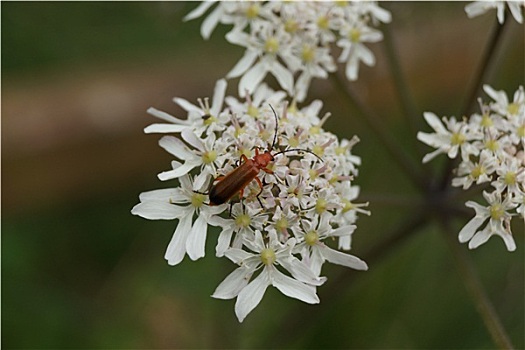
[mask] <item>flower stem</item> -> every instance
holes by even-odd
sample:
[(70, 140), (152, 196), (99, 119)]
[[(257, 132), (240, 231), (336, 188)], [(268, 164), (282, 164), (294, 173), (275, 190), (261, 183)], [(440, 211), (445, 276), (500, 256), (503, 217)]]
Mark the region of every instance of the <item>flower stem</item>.
[[(494, 29), (485, 50), (481, 61), (474, 77), (474, 79), (469, 88), (469, 92), (467, 93), (463, 108), (459, 115), (460, 117), (468, 114), (472, 109), (476, 102), (476, 98), (481, 90), (481, 84), (486, 78), (489, 65), (494, 54), (495, 54), (497, 45), (503, 32), (504, 25), (510, 21), (506, 21), (502, 24), (499, 24), (496, 20)], [(455, 166), (456, 163), (454, 159), (449, 159), (445, 167), (440, 183), (440, 188), (444, 189), (449, 185), (452, 174), (452, 170)]]
[(387, 58), (387, 61), (390, 66), (390, 70), (392, 74), (393, 81), (395, 85), (402, 111), (408, 118), (410, 122), (409, 124), (412, 134), (416, 134), (419, 131), (418, 122), (421, 118), (417, 112), (404, 75), (396, 53), (396, 49), (393, 38), (391, 33), (390, 26), (382, 26), (382, 30), (384, 35), (384, 47)]
[(492, 304), (487, 296), (471, 261), (464, 250), (453, 237), (455, 231), (451, 230), (446, 218), (442, 218), (440, 221), (443, 227), (442, 232), (453, 256), (457, 266), (459, 273), (467, 291), (474, 302), (476, 308), (493, 340), (498, 349), (513, 349), (513, 346), (508, 335), (505, 330)]
[(345, 83), (337, 73), (329, 75), (332, 82), (336, 87), (335, 90), (344, 96), (344, 101), (360, 115), (361, 115), (368, 125), (378, 137), (380, 141), (389, 153), (393, 157), (413, 183), (422, 189), (426, 188), (426, 181), (421, 171), (422, 167), (411, 158), (405, 150), (398, 145), (384, 126), (384, 121), (375, 114), (367, 107), (357, 99), (353, 92), (349, 90)]

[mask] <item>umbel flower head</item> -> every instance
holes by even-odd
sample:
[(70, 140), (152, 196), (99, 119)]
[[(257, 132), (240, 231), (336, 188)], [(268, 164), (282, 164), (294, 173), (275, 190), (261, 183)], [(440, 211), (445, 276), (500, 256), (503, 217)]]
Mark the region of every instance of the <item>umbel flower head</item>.
[(374, 28), (380, 22), (387, 23), (391, 21), (391, 13), (378, 6), (375, 1), (289, 1), (274, 1), (224, 2), (206, 1), (187, 15), (184, 20), (190, 20), (203, 16), (209, 9), (214, 7), (201, 25), (201, 34), (207, 40), (215, 28), (220, 23), (234, 26), (225, 36), (230, 43), (246, 48), (244, 55), (225, 77), (230, 78), (240, 77), (238, 90), (241, 97), (254, 92), (268, 74), (274, 76), (283, 90), (298, 101), (303, 101), (306, 97), (310, 83), (313, 78), (327, 78), (329, 73), (337, 70), (333, 55), (333, 49), (337, 46), (342, 50), (337, 60), (345, 65), (345, 72), (348, 80), (357, 80), (360, 62), (372, 67), (375, 63), (375, 56), (366, 45), (383, 40), (382, 32)]
[[(487, 104), (479, 100), (481, 111), (461, 120), (443, 117), (442, 122), (434, 113), (426, 112), (424, 117), (428, 124), (434, 129), (433, 133), (418, 132), (417, 139), (437, 149), (423, 157), (423, 162), (427, 162), (440, 154), (445, 153), (451, 158), (456, 158), (460, 153), (461, 161), (452, 180), (452, 186), (468, 189), (473, 185), (487, 184), (493, 188), (482, 193), (489, 206), (483, 206), (473, 201), (467, 201), (466, 206), (475, 210), (476, 214), (459, 233), (459, 242), (469, 242), (469, 248), (473, 249), (486, 242), (491, 236), (496, 235), (501, 237), (509, 251), (514, 251), (516, 247), (512, 233), (510, 223), (513, 217), (519, 216), (525, 221), (525, 93), (521, 85), (515, 93), (511, 103), (504, 91), (497, 91), (488, 85), (484, 85), (484, 91), (494, 100)], [(487, 225), (480, 229), (486, 221)]]
[[(315, 288), (327, 280), (320, 275), (323, 264), (329, 262), (359, 270), (367, 270), (365, 261), (338, 249), (349, 250), (358, 214), (370, 214), (364, 208), (368, 203), (353, 203), (359, 193), (359, 187), (353, 184), (361, 159), (351, 152), (358, 139), (340, 140), (333, 134), (324, 130), (323, 124), (331, 114), (319, 115), (323, 103), (316, 101), (300, 109), (295, 102), (285, 101), (285, 92), (275, 92), (263, 84), (243, 100), (225, 96), (226, 81), (217, 81), (211, 107), (208, 99), (200, 100), (198, 106), (179, 98), (174, 101), (188, 112), (187, 119), (179, 119), (152, 108), (149, 113), (165, 121), (146, 127), (145, 132), (166, 134), (159, 141), (159, 145), (175, 157), (169, 169), (161, 172), (158, 176), (161, 181), (175, 181), (175, 187), (145, 192), (140, 195), (140, 202), (132, 209), (132, 213), (148, 219), (179, 220), (165, 256), (171, 266), (180, 263), (187, 254), (192, 261), (204, 257), (208, 226), (219, 227), (219, 237), (211, 237), (216, 245), (216, 256), (228, 258), (239, 266), (218, 287), (213, 296), (222, 299), (237, 298), (235, 312), (240, 322), (260, 302), (267, 287), (272, 285), (286, 295), (309, 303), (319, 303)], [(209, 195), (218, 189), (221, 181), (228, 181), (221, 187), (221, 202)], [(268, 161), (255, 166), (263, 154)], [(234, 190), (229, 189), (240, 181), (241, 185)], [(231, 171), (241, 168), (234, 175)]]

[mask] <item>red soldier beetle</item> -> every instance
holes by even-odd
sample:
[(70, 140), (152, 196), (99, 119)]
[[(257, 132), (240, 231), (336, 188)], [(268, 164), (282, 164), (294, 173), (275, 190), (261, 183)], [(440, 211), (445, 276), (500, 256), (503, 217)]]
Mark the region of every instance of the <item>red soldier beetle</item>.
[(263, 190), (263, 185), (258, 176), (261, 170), (269, 174), (273, 174), (272, 170), (268, 168), (269, 164), (274, 161), (275, 156), (293, 151), (310, 153), (322, 161), (321, 158), (311, 151), (297, 148), (289, 149), (272, 154), (271, 152), (274, 148), (277, 139), (278, 127), (278, 118), (274, 108), (270, 105), (276, 120), (275, 132), (272, 144), (270, 148), (262, 153), (260, 153), (258, 148), (255, 149), (255, 155), (251, 160), (243, 154), (241, 157), (241, 164), (236, 168), (224, 176), (221, 176), (215, 179), (216, 183), (212, 185), (209, 191), (209, 205), (219, 205), (224, 203), (231, 199), (235, 194), (240, 193), (240, 198), (242, 198), (244, 192), (244, 188), (254, 180), (256, 181), (260, 188), (260, 192), (256, 196), (262, 206), (259, 196)]

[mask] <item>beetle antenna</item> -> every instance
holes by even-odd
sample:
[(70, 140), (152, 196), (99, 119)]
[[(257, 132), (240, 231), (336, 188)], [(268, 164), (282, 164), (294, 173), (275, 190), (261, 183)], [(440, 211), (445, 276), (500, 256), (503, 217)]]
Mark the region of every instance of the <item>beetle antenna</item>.
[(272, 105), (269, 104), (269, 105), (273, 112), (275, 119), (276, 123), (274, 136), (271, 148), (269, 149), (272, 150), (273, 150), (275, 145), (277, 136), (278, 128), (278, 119), (277, 114), (272, 106)]
[(295, 151), (300, 152), (304, 152), (309, 153), (313, 155), (321, 161), (323, 161), (324, 160), (313, 152), (305, 149), (295, 148), (292, 149), (289, 149), (275, 153), (276, 154), (273, 154), (274, 157), (280, 154), (283, 154), (289, 152)]

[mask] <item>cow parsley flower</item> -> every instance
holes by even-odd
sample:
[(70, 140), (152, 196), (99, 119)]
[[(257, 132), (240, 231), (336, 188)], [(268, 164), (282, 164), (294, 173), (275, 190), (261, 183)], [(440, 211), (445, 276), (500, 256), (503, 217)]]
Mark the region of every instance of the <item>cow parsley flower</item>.
[(245, 54), (228, 73), (227, 78), (240, 78), (238, 89), (239, 96), (244, 97), (254, 92), (268, 74), (273, 75), (284, 90), (297, 101), (304, 101), (313, 78), (327, 79), (328, 74), (337, 70), (334, 58), (334, 49), (336, 45), (343, 49), (337, 61), (345, 64), (346, 77), (350, 80), (357, 80), (360, 62), (370, 66), (375, 65), (375, 57), (367, 45), (382, 40), (382, 33), (375, 28), (380, 22), (387, 23), (391, 21), (391, 14), (373, 1), (323, 2), (268, 2), (252, 1), (248, 2), (204, 2), (185, 17), (186, 21), (202, 16), (215, 5), (200, 27), (202, 36), (207, 39), (218, 24), (233, 24), (233, 28), (226, 34), (226, 39), (231, 43), (245, 48)]
[[(516, 249), (510, 226), (512, 218), (519, 215), (525, 220), (523, 200), (525, 191), (525, 94), (522, 85), (515, 91), (512, 103), (504, 91), (498, 91), (488, 85), (484, 85), (483, 90), (494, 100), (486, 104), (480, 100), (481, 113), (475, 113), (468, 119), (443, 118), (443, 122), (439, 120), (435, 114), (428, 112), (424, 114), (425, 120), (434, 129), (433, 133), (418, 132), (417, 139), (437, 149), (423, 157), (423, 163), (442, 153), (446, 153), (451, 158), (455, 158), (461, 152), (461, 161), (455, 171), (455, 176), (452, 180), (452, 186), (468, 189), (472, 186), (487, 183), (493, 188), (492, 192), (484, 192), (483, 196), (489, 205), (484, 206), (473, 201), (467, 201), (466, 206), (475, 210), (476, 216), (466, 224), (459, 234), (460, 242), (469, 242), (469, 248), (473, 249), (484, 243), (494, 234), (502, 237), (508, 250), (512, 251)], [(485, 228), (479, 228), (490, 218)]]
[[(314, 101), (306, 107), (286, 100), (284, 91), (274, 91), (263, 84), (258, 86), (253, 95), (247, 95), (243, 101), (233, 96), (224, 97), (225, 83), (222, 79), (217, 83), (211, 108), (203, 101), (202, 108), (178, 98), (174, 100), (188, 112), (186, 118), (176, 118), (164, 112), (156, 110), (151, 114), (165, 121), (148, 127), (144, 131), (164, 134), (158, 143), (175, 158), (171, 165), (172, 169), (161, 172), (158, 178), (178, 183), (175, 187), (142, 193), (132, 213), (148, 219), (178, 220), (178, 225), (166, 253), (166, 258), (171, 266), (180, 263), (186, 254), (193, 260), (204, 257), (208, 226), (216, 226), (220, 234), (214, 240), (216, 257), (225, 257), (239, 265), (219, 286), (212, 296), (223, 299), (237, 298), (235, 312), (240, 322), (259, 304), (267, 287), (272, 285), (288, 296), (310, 303), (320, 302), (315, 291), (326, 279), (320, 275), (324, 263), (333, 263), (359, 270), (367, 270), (367, 264), (359, 258), (337, 249), (349, 250), (352, 236), (357, 229), (356, 222), (359, 214), (371, 214), (364, 208), (368, 203), (354, 203), (360, 193), (354, 182), (361, 160), (352, 150), (359, 139), (341, 140), (321, 127), (330, 114), (320, 116), (322, 101)], [(255, 167), (256, 174), (243, 179), (243, 190), (224, 194), (227, 203), (218, 205), (210, 199), (210, 189), (247, 161), (269, 156), (268, 164)], [(261, 272), (250, 282), (256, 272)]]
[(521, 24), (523, 21), (522, 9), (525, 5), (522, 1), (508, 1), (496, 0), (494, 1), (476, 1), (466, 5), (465, 10), (469, 18), (475, 17), (485, 13), (490, 10), (495, 9), (497, 10), (497, 18), (499, 23), (503, 24), (505, 20), (505, 9), (506, 5), (507, 5), (512, 15), (517, 22)]

